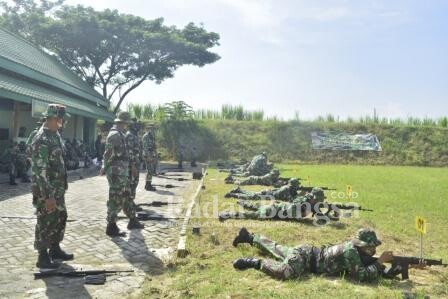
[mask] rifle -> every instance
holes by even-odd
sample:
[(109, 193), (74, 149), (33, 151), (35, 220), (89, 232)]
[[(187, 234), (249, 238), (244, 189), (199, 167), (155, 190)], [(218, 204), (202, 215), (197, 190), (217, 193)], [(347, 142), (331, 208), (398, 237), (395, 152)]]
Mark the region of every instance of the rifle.
[(51, 270), (43, 272), (35, 272), (34, 274), (34, 278), (36, 279), (40, 279), (57, 276), (70, 277), (83, 277), (91, 275), (111, 274), (124, 273), (131, 273), (135, 271), (133, 270), (84, 270), (86, 271), (80, 270), (82, 271), (75, 270), (63, 271), (56, 269), (55, 270)]
[(334, 188), (322, 187), (310, 187), (300, 186), (299, 189), (301, 191), (307, 192), (311, 192), (313, 188), (319, 188), (326, 191), (331, 191), (329, 190), (333, 191), (338, 190)]
[(373, 212), (373, 210), (369, 209), (362, 208), (362, 207), (357, 205), (341, 204), (331, 203), (327, 203), (329, 207), (329, 209), (332, 209), (337, 208), (341, 210), (356, 210)]
[[(383, 276), (387, 278), (392, 278), (397, 275), (401, 274), (402, 281), (409, 279), (409, 265), (419, 265), (423, 264), (427, 266), (432, 266), (437, 265), (442, 266), (447, 268), (448, 264), (443, 264), (441, 259), (437, 260), (433, 259), (427, 259), (416, 257), (410, 256), (412, 257), (400, 256), (393, 256), (393, 260), (391, 261), (391, 265), (390, 269), (383, 271)], [(372, 256), (368, 264), (376, 262), (377, 258)]]
[(298, 178), (286, 177), (279, 177), (278, 180), (281, 181), (289, 181), (291, 179), (297, 179), (299, 181), (303, 180), (302, 178)]
[(181, 181), (189, 181), (192, 179), (182, 178), (173, 178), (162, 175), (158, 174), (160, 175), (156, 175), (154, 176), (159, 177), (161, 178), (174, 180)]
[[(320, 202), (315, 204), (314, 210), (313, 213), (313, 217), (316, 213), (318, 214), (330, 217), (333, 220), (339, 220), (340, 216), (340, 210), (353, 210), (366, 211), (373, 212), (373, 210), (369, 209), (365, 209), (360, 206), (356, 205), (341, 204), (324, 202)], [(328, 209), (325, 213), (320, 211), (322, 207), (323, 209), (323, 207)], [(332, 216), (330, 213), (333, 212)]]
[(180, 186), (177, 186), (169, 184), (164, 185), (156, 184), (152, 184), (152, 186), (160, 187), (169, 189), (171, 188), (175, 188)]

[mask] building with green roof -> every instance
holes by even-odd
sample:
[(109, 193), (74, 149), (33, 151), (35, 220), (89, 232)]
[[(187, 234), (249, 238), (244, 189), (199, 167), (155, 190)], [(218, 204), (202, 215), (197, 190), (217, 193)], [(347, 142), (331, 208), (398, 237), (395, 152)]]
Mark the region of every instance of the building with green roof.
[(75, 138), (92, 145), (96, 134), (96, 123), (98, 119), (108, 121), (113, 120), (113, 116), (108, 110), (108, 103), (105, 98), (54, 57), (46, 53), (38, 47), (19, 36), (0, 28), (0, 140), (20, 140), (26, 137), (34, 129), (36, 121), (40, 118), (41, 114), (49, 103), (64, 104), (71, 115), (64, 130), (64, 138)]

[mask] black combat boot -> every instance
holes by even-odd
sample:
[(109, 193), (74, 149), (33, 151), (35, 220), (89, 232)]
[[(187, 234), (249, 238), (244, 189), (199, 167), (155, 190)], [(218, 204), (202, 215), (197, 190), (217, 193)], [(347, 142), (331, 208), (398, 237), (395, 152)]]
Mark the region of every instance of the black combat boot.
[(126, 234), (125, 232), (121, 232), (116, 224), (117, 223), (108, 223), (106, 230), (106, 234), (111, 237), (122, 237), (126, 236)]
[(131, 218), (128, 224), (127, 228), (131, 230), (132, 229), (142, 229), (144, 228), (144, 224), (141, 223), (135, 218), (132, 219)]
[(243, 227), (244, 228), (241, 228), (238, 234), (233, 241), (233, 243), (232, 243), (234, 247), (237, 247), (238, 244), (247, 243), (251, 245), (253, 244), (253, 238), (254, 238), (253, 234), (249, 233), (247, 229)]
[(69, 254), (62, 250), (60, 247), (59, 243), (53, 245), (52, 246), (49, 251), (49, 256), (50, 254), (51, 259), (56, 260), (54, 259), (59, 259), (65, 261), (72, 260), (74, 259), (74, 255), (73, 254)]
[(248, 268), (260, 269), (261, 264), (261, 260), (256, 258), (250, 257), (246, 258), (242, 258), (238, 259), (233, 262), (233, 267), (236, 269), (241, 270), (250, 269)]
[(51, 269), (55, 269), (59, 267), (59, 264), (57, 263), (52, 262), (47, 251), (48, 250), (41, 250), (39, 251), (38, 260), (36, 264), (36, 267), (40, 268)]

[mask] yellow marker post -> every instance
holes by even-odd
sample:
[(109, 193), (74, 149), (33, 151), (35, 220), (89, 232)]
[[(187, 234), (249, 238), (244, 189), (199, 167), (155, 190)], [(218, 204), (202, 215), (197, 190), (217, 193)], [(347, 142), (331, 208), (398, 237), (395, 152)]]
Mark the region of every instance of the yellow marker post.
[(352, 197), (352, 191), (353, 193), (352, 187), (351, 185), (347, 185), (346, 190), (346, 195), (349, 196), (347, 197), (351, 199)]
[(426, 234), (427, 228), (427, 223), (425, 219), (420, 216), (416, 216), (416, 229), (420, 234), (420, 257), (422, 260), (423, 256), (423, 234)]
[(308, 176), (307, 179), (308, 185), (311, 186), (310, 176)]

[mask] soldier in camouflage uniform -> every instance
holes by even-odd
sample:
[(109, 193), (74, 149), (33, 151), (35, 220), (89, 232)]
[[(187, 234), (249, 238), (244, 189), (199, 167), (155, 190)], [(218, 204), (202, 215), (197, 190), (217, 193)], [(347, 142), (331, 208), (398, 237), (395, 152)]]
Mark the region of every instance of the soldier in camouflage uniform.
[[(139, 180), (140, 158), (140, 144), (138, 134), (139, 125), (137, 119), (133, 118), (131, 123), (127, 132), (125, 136), (128, 149), (129, 153), (130, 169), (130, 179), (131, 197), (134, 201), (136, 194), (136, 189), (138, 185)], [(137, 171), (137, 175), (132, 175), (131, 169), (134, 167)], [(135, 207), (135, 202), (134, 205)]]
[(264, 236), (257, 234), (251, 234), (243, 227), (233, 242), (234, 247), (242, 243), (247, 243), (258, 248), (264, 252), (273, 256), (276, 260), (268, 259), (246, 258), (238, 259), (234, 261), (234, 268), (241, 270), (252, 268), (259, 270), (272, 277), (283, 280), (289, 279), (298, 278), (307, 273), (324, 274), (334, 275), (348, 277), (358, 281), (370, 282), (378, 279), (381, 275), (384, 268), (383, 263), (391, 261), (394, 258), (392, 252), (386, 251), (375, 261), (365, 262), (364, 256), (372, 257), (376, 251), (376, 247), (381, 244), (373, 230), (367, 229), (360, 229), (354, 239), (337, 245), (318, 248), (310, 245), (301, 245), (294, 247), (280, 245)]
[(17, 184), (15, 180), (17, 175), (17, 170), (16, 165), (18, 150), (18, 146), (17, 142), (12, 142), (12, 140), (9, 146), (4, 152), (2, 155), (1, 160), (4, 161), (7, 170), (9, 175), (9, 184), (13, 186)]
[(42, 126), (42, 125), (45, 121), (45, 118), (41, 118), (42, 119), (38, 119), (40, 120), (36, 122), (36, 126), (34, 130), (32, 131), (31, 132), (27, 139), (26, 143), (27, 151), (30, 159), (31, 157), (31, 144), (38, 131), (39, 131)]
[(280, 175), (280, 173), (278, 169), (273, 169), (273, 170), (269, 172), (269, 173), (262, 176), (250, 176), (241, 180), (235, 180), (235, 179), (232, 175), (228, 176), (225, 180), (225, 183), (228, 184), (236, 183), (240, 185), (255, 185), (272, 186), (278, 182)]
[(298, 192), (300, 185), (298, 179), (292, 178), (288, 181), (288, 185), (282, 186), (283, 187), (268, 190), (264, 190), (259, 192), (254, 192), (241, 189), (239, 186), (229, 192), (224, 196), (227, 198), (235, 198), (245, 200), (263, 200), (267, 199), (268, 200), (273, 199), (283, 201), (291, 201), (298, 196)]
[(67, 220), (67, 213), (64, 196), (67, 188), (66, 171), (63, 156), (63, 149), (58, 131), (63, 124), (63, 119), (66, 115), (64, 106), (55, 104), (49, 104), (45, 113), (46, 121), (31, 142), (33, 194), (37, 197), (36, 208), (37, 220), (34, 247), (39, 253), (38, 260), (36, 266), (42, 268), (57, 268), (58, 264), (54, 263), (54, 259), (70, 260), (74, 258), (73, 254), (68, 254), (60, 248), (60, 243), (63, 239)]
[(267, 174), (271, 171), (273, 166), (272, 163), (268, 163), (268, 160), (266, 152), (263, 152), (262, 154), (254, 156), (250, 163), (241, 167), (235, 169), (231, 169), (230, 172), (232, 176), (239, 177), (258, 176), (262, 176)]
[(27, 183), (31, 181), (30, 180), (28, 176), (28, 172), (30, 168), (30, 161), (29, 161), (26, 147), (26, 143), (23, 141), (21, 141), (18, 146), (18, 149), (15, 163), (16, 163), (15, 167), (17, 171), (17, 175), (23, 180), (21, 181)]
[(152, 178), (156, 173), (158, 160), (156, 140), (155, 137), (155, 125), (149, 125), (148, 130), (143, 136), (142, 140), (143, 158), (145, 162), (147, 172), (146, 179), (145, 190), (150, 191), (156, 191), (156, 188), (152, 184)]
[(255, 219), (266, 220), (270, 219), (281, 220), (287, 220), (302, 219), (313, 212), (313, 209), (316, 204), (325, 201), (325, 196), (323, 190), (319, 188), (313, 188), (312, 191), (304, 196), (297, 196), (292, 202), (284, 203), (286, 202), (281, 203), (277, 202), (269, 205), (264, 205), (254, 204), (244, 200), (239, 200), (238, 204), (251, 211), (241, 212), (222, 212), (219, 216), (219, 220), (223, 221), (227, 219), (235, 219), (239, 218), (246, 219)]
[(179, 169), (183, 169), (183, 163), (185, 151), (185, 147), (183, 143), (184, 142), (179, 142), (179, 144), (177, 148), (177, 152), (176, 152), (178, 163), (178, 167)]
[(126, 234), (121, 232), (116, 224), (118, 214), (122, 209), (130, 220), (127, 227), (129, 229), (141, 229), (145, 226), (136, 219), (136, 212), (131, 198), (130, 179), (130, 169), (133, 176), (137, 175), (138, 171), (135, 167), (130, 165), (129, 154), (126, 142), (125, 133), (125, 129), (130, 120), (129, 112), (119, 112), (116, 119), (114, 121), (114, 125), (107, 136), (105, 150), (103, 158), (103, 166), (100, 172), (101, 175), (106, 174), (109, 185), (109, 199), (107, 203), (107, 224), (106, 234), (110, 236), (123, 236)]

